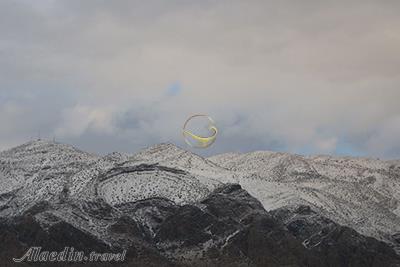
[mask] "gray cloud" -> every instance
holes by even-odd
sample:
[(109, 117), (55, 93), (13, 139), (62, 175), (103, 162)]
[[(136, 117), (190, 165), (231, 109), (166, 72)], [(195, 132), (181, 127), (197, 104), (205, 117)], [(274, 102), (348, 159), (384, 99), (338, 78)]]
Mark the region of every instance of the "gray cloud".
[(270, 149), (304, 153), (323, 153), (352, 154), (385, 157), (400, 157), (399, 137), (400, 61), (400, 19), (397, 13), (400, 7), (399, 1), (337, 1), (333, 2), (309, 1), (93, 1), (39, 1), (16, 0), (0, 2), (0, 122), (7, 127), (0, 129), (0, 147), (4, 149), (23, 141), (41, 130), (44, 137), (56, 135), (59, 139), (93, 151), (103, 152), (122, 148), (133, 151), (153, 143), (169, 141), (182, 145), (180, 129), (185, 118), (194, 113), (209, 113), (217, 122), (222, 132), (213, 149), (201, 153), (207, 154), (228, 151), (245, 151), (257, 149)]

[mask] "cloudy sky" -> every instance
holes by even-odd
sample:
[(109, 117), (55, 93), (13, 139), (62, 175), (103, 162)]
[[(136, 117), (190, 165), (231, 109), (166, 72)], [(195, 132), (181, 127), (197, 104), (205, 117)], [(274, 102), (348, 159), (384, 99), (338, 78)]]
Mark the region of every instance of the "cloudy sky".
[(134, 152), (144, 147), (161, 142), (171, 142), (184, 147), (180, 130), (186, 118), (195, 113), (207, 113), (213, 117), (221, 131), (217, 141), (210, 149), (195, 152), (206, 155), (230, 151), (274, 150), (306, 154), (329, 154), (400, 158), (400, 0), (316, 1), (168, 0), (125, 1), (91, 0), (0, 0), (0, 151), (38, 137), (47, 138), (70, 144), (91, 152), (104, 153), (115, 151)]

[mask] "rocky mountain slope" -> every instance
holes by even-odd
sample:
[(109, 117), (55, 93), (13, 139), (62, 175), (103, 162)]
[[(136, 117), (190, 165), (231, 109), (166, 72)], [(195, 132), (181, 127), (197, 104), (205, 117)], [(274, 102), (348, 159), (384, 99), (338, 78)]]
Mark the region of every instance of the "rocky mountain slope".
[[(271, 213), (265, 211), (259, 201), (252, 197), (237, 184), (226, 184), (215, 190), (202, 200), (181, 206), (165, 198), (153, 198), (120, 204), (113, 206), (103, 202), (79, 202), (69, 201), (62, 203), (41, 202), (19, 216), (0, 220), (0, 263), (4, 266), (12, 266), (10, 259), (24, 254), (30, 246), (40, 246), (47, 251), (60, 251), (67, 246), (88, 254), (92, 251), (101, 252), (118, 252), (126, 248), (128, 258), (122, 263), (116, 263), (120, 266), (300, 266), (306, 267), (327, 266), (400, 266), (400, 257), (386, 244), (375, 239), (363, 236), (350, 228), (341, 226), (323, 217), (319, 216), (307, 206), (300, 206), (293, 210), (283, 208)], [(64, 266), (101, 266), (90, 261), (87, 265), (73, 263)], [(28, 266), (36, 266), (36, 263), (28, 263)]]
[(123, 248), (128, 250), (127, 266), (365, 266), (400, 266), (399, 256), (392, 250), (400, 244), (399, 195), (400, 165), (398, 161), (384, 161), (356, 158), (310, 157), (270, 152), (256, 152), (245, 154), (223, 154), (206, 159), (170, 144), (155, 145), (134, 155), (114, 153), (101, 157), (80, 151), (70, 146), (46, 141), (35, 141), (0, 153), (0, 239), (8, 244), (10, 249), (0, 249), (0, 267), (10, 263), (10, 258), (20, 256), (27, 247), (35, 245), (58, 248), (72, 246), (84, 250), (117, 251)]
[(211, 157), (209, 160), (236, 173), (238, 181), (245, 189), (262, 202), (266, 209), (270, 210), (294, 204), (302, 204), (311, 206), (320, 213), (336, 222), (353, 228), (361, 233), (386, 241), (398, 248), (399, 244), (397, 237), (400, 232), (400, 163), (396, 161), (386, 161), (363, 158), (321, 156), (307, 157), (283, 153), (258, 151), (244, 154), (224, 154)]
[(99, 158), (98, 156), (77, 150), (71, 146), (45, 141), (33, 141), (0, 153), (0, 217), (18, 210), (22, 212), (38, 202), (51, 199), (59, 196), (70, 179), (74, 174), (86, 168), (96, 162)]

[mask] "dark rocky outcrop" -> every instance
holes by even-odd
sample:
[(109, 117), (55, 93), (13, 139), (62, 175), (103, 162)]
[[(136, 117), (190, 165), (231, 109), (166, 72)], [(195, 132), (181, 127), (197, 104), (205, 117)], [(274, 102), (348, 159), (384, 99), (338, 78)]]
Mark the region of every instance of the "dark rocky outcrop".
[(278, 220), (285, 224), (288, 230), (306, 247), (324, 260), (324, 266), (399, 266), (399, 257), (392, 248), (385, 243), (370, 237), (363, 236), (354, 230), (348, 227), (340, 225), (320, 215), (308, 206), (299, 205), (296, 206), (281, 208), (272, 212), (273, 216)]

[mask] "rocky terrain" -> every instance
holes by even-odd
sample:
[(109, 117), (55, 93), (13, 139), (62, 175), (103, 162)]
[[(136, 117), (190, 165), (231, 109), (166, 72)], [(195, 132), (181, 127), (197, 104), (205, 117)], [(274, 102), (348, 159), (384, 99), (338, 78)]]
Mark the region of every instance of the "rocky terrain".
[(363, 234), (388, 242), (397, 249), (400, 244), (397, 237), (400, 232), (400, 161), (386, 161), (364, 158), (322, 156), (306, 157), (292, 154), (262, 151), (243, 154), (224, 154), (215, 156), (208, 159), (219, 165), (233, 171), (239, 179), (235, 182), (240, 183), (248, 192), (261, 201), (267, 211), (294, 204), (310, 205), (321, 214), (339, 223), (350, 227)]
[[(47, 250), (58, 251), (67, 246), (77, 250), (104, 252), (127, 250), (127, 259), (115, 266), (400, 266), (400, 255), (395, 253), (400, 243), (399, 191), (400, 187), (400, 163), (396, 161), (385, 161), (357, 158), (344, 158), (324, 156), (308, 157), (272, 152), (254, 152), (246, 154), (223, 154), (206, 159), (170, 144), (155, 145), (134, 155), (114, 153), (101, 157), (80, 151), (70, 146), (41, 140), (31, 142), (0, 153), (0, 266), (15, 266), (12, 257), (21, 257), (29, 246), (41, 246)], [(110, 266), (110, 263), (87, 263), (83, 266)], [(20, 266), (35, 266), (39, 263), (24, 263)], [(81, 266), (78, 262), (65, 266)]]

